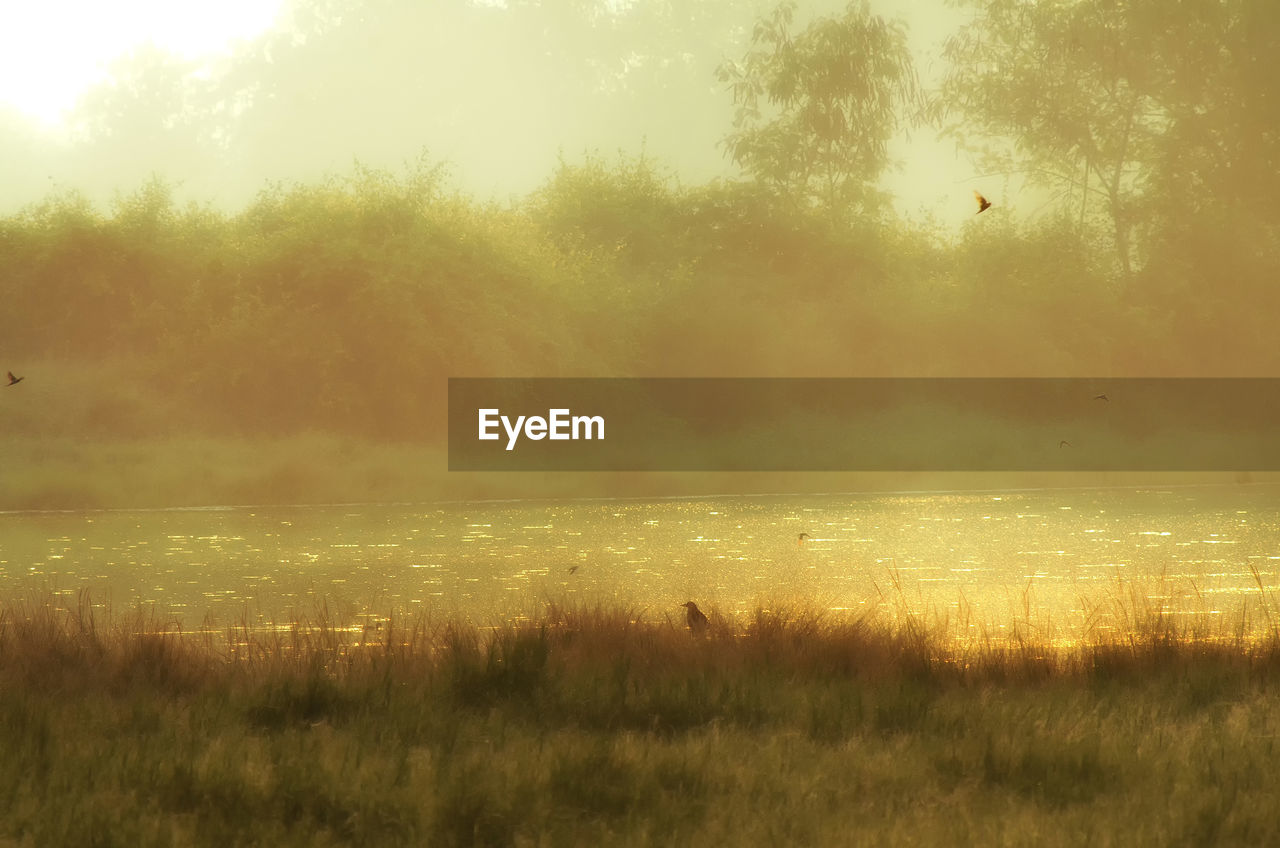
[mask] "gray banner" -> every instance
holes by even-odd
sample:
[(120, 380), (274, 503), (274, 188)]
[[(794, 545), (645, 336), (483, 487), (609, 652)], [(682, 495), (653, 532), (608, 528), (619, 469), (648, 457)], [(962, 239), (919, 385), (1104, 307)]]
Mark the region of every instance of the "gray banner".
[(452, 471), (570, 470), (585, 471), (1253, 471), (1280, 470), (1280, 379), (910, 379), (497, 379), (455, 378), (449, 380), (449, 466)]

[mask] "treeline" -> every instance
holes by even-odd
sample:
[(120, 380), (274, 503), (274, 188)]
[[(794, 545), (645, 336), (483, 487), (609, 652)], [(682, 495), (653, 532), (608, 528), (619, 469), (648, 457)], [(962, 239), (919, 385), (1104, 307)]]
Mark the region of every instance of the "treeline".
[[(1280, 54), (1280, 10), (1248, 0), (1162, 12), (1157, 2), (967, 0), (968, 20), (947, 44), (948, 76), (932, 91), (919, 84), (903, 26), (887, 22), (862, 2), (800, 23), (787, 1), (757, 20), (749, 44), (726, 40), (742, 57), (711, 70), (686, 61), (672, 80), (657, 72), (693, 34), (734, 31), (731, 5), (715, 1), (684, 22), (651, 3), (587, 5), (560, 23), (589, 23), (562, 46), (598, 77), (588, 88), (650, 103), (718, 81), (737, 112), (721, 138), (738, 178), (680, 182), (662, 157), (564, 158), (538, 188), (506, 203), (484, 202), (452, 186), (443, 167), (425, 158), (397, 173), (364, 166), (323, 180), (273, 183), (237, 212), (178, 202), (171, 184), (155, 177), (103, 210), (64, 187), (0, 222), (0, 368), (55, 370), (68, 396), (36, 413), (5, 407), (0, 423), (9, 433), (87, 430), (105, 436), (186, 433), (277, 436), (305, 430), (381, 438), (439, 441), (444, 433), (445, 380), (451, 376), (1220, 376), (1277, 374), (1280, 355), (1272, 337), (1280, 303), (1280, 118), (1272, 92)], [(245, 115), (282, 122), (294, 106), (298, 152), (326, 134), (309, 130), (317, 119), (405, 137), (391, 117), (349, 111), (367, 100), (374, 70), (357, 62), (387, 19), (403, 26), (397, 49), (417, 51), (412, 33), (437, 33), (434, 6), (388, 0), (389, 18), (355, 15), (368, 0), (316, 0), (306, 39), (274, 34), (210, 89), (166, 64), (125, 77), (91, 101), (86, 132), (104, 155), (167, 125), (198, 127), (202, 139), (272, 137)], [(974, 161), (1045, 193), (1039, 210), (1011, 210), (1005, 202), (964, 222), (909, 223), (895, 217), (881, 187), (891, 138), (908, 127), (942, 131), (974, 152)], [(530, 1), (504, 10), (457, 3), (458, 27), (478, 16), (503, 31), (560, 7)], [(652, 61), (620, 77), (601, 38), (609, 32), (631, 53), (648, 44)], [(396, 117), (436, 80), (419, 74), (405, 98), (382, 104)], [(314, 96), (315, 65), (343, 96)], [(344, 62), (329, 66), (324, 43)]]
[[(455, 376), (670, 376), (1041, 375), (1239, 373), (1275, 365), (1275, 346), (1264, 342), (1273, 318), (1245, 299), (1232, 300), (1230, 278), (1214, 278), (1211, 293), (1204, 288), (1216, 259), (1187, 267), (1185, 278), (1138, 276), (1126, 287), (1095, 254), (1085, 231), (1062, 218), (1019, 229), (999, 215), (976, 218), (955, 241), (897, 224), (836, 226), (819, 211), (800, 211), (746, 182), (682, 187), (646, 160), (564, 164), (539, 191), (510, 206), (481, 203), (447, 189), (439, 169), (424, 165), (397, 176), (363, 169), (312, 185), (275, 185), (239, 214), (175, 205), (164, 183), (150, 182), (101, 215), (74, 193), (59, 194), (0, 223), (4, 299), (0, 335), (30, 363), (115, 362), (122, 380), (147, 387), (96, 386), (144, 400), (149, 391), (188, 413), (181, 425), (218, 433), (281, 433), (310, 429), (391, 438), (439, 437), (446, 377)], [(1208, 304), (1233, 330), (1209, 344), (1210, 327), (1196, 328)], [(1143, 304), (1137, 294), (1159, 286), (1163, 299)]]

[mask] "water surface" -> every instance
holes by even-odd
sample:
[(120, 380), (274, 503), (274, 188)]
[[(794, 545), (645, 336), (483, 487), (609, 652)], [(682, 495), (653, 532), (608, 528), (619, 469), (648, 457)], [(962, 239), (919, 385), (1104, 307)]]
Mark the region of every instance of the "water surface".
[(227, 508), (190, 510), (0, 513), (0, 580), (8, 593), (89, 590), (95, 602), (128, 608), (142, 603), (193, 628), (206, 618), (269, 625), (319, 608), (353, 620), (422, 609), (489, 623), (536, 611), (548, 598), (626, 603), (648, 618), (674, 617), (687, 598), (731, 615), (792, 598), (823, 609), (928, 613), (956, 624), (1001, 628), (1020, 620), (1076, 634), (1108, 625), (1120, 608), (1147, 605), (1172, 615), (1221, 616), (1261, 628), (1280, 567), (1280, 488), (1273, 486), (1209, 487), (920, 494), (739, 497), (647, 501), (625, 500), (534, 501), (431, 505)]

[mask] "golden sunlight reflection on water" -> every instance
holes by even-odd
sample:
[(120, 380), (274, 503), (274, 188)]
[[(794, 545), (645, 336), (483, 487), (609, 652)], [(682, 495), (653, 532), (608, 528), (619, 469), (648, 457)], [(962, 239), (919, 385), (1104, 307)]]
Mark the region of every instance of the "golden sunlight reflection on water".
[(620, 603), (659, 621), (689, 598), (724, 615), (745, 615), (758, 606), (792, 602), (839, 614), (923, 615), (959, 633), (1000, 633), (1017, 626), (1067, 639), (1126, 626), (1148, 611), (1185, 620), (1225, 620), (1237, 629), (1262, 628), (1273, 610), (1280, 560), (1280, 491), (1273, 487), (1179, 489), (1050, 490), (1000, 493), (762, 497), (645, 501), (514, 502), (409, 506), (275, 507), (117, 512), (0, 514), (0, 578), (8, 595), (89, 590), (93, 601), (119, 610), (141, 604), (193, 628), (205, 619), (268, 628), (325, 610), (340, 619), (376, 627), (384, 616), (424, 610), (489, 624), (538, 611), (547, 600)]

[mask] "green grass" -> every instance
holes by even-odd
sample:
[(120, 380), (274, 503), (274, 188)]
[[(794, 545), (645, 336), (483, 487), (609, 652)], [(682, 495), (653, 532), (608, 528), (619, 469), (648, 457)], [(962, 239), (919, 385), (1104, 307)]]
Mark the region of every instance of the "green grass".
[(374, 632), (320, 615), (283, 631), (257, 632), (238, 622), (192, 634), (141, 613), (105, 614), (83, 597), (68, 606), (59, 598), (10, 599), (0, 610), (0, 845), (352, 845), (951, 844), (1123, 845), (1276, 844), (1280, 836), (1273, 800), (1280, 791), (1280, 644), (1177, 631), (1167, 622), (1136, 622), (1123, 637), (1062, 646), (995, 640), (962, 648), (932, 625), (871, 617), (835, 617), (805, 610), (759, 611), (739, 622), (715, 615), (707, 639), (624, 608), (549, 605), (530, 621), (487, 629), (426, 616), (391, 620)]

